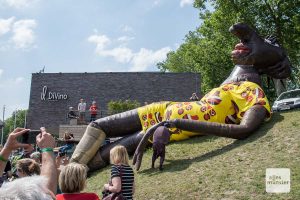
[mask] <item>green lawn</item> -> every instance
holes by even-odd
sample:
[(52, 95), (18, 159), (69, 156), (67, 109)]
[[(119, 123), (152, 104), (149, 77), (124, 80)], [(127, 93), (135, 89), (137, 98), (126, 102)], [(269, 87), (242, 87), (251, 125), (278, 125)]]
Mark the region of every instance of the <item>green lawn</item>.
[[(275, 113), (270, 121), (265, 123), (257, 132), (245, 140), (237, 140), (207, 136), (197, 137), (184, 141), (172, 143), (167, 146), (166, 160), (164, 164), (164, 169), (162, 172), (157, 169), (150, 169), (151, 163), (152, 152), (149, 148), (145, 153), (140, 171), (136, 173), (136, 190), (135, 199), (171, 199), (213, 199), (211, 200), (220, 199), (224, 200), (235, 199), (252, 199), (259, 200), (272, 199), (295, 200), (300, 199), (300, 110), (281, 113)], [(266, 168), (290, 168), (291, 172), (291, 192), (286, 194), (270, 194), (265, 192), (265, 178)], [(88, 180), (87, 191), (91, 191), (101, 195), (102, 185), (108, 181), (110, 173), (110, 168), (108, 167), (97, 172), (94, 172)]]

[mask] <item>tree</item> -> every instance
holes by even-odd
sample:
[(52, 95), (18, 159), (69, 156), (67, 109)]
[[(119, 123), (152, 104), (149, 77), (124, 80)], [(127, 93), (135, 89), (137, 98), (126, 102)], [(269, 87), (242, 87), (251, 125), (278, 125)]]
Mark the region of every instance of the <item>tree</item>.
[(28, 110), (17, 110), (12, 113), (12, 116), (6, 119), (4, 125), (4, 137), (3, 135), (4, 141), (6, 141), (8, 134), (12, 132), (14, 129), (14, 124), (16, 128), (17, 127), (25, 127), (25, 118), (27, 111)]
[(110, 115), (119, 113), (140, 107), (140, 103), (136, 101), (127, 100), (123, 101), (121, 100), (117, 100), (119, 101), (110, 101), (108, 104), (108, 110)]
[[(285, 47), (287, 51), (293, 67), (293, 85), (299, 85), (300, 69), (300, 1), (268, 0), (255, 0), (251, 1), (245, 0), (195, 0), (194, 7), (199, 9), (199, 15), (203, 22), (195, 31), (191, 31), (186, 35), (185, 42), (175, 51), (170, 52), (165, 61), (158, 63), (158, 68), (163, 71), (182, 72), (199, 72), (202, 76), (202, 89), (204, 93), (217, 86), (229, 75), (233, 65), (230, 57), (230, 53), (239, 39), (232, 36), (228, 30), (231, 25), (237, 22), (244, 22), (257, 29), (260, 34), (265, 36), (270, 35), (275, 35), (281, 45)], [(207, 5), (213, 8), (208, 11)], [(273, 94), (273, 91), (268, 92)]]

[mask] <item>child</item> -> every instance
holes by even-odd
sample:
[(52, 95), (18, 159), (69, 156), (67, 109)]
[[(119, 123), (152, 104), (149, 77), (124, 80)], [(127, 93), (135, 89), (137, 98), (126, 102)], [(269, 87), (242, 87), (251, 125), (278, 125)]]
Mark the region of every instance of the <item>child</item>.
[(123, 146), (120, 145), (116, 146), (110, 150), (110, 161), (112, 165), (111, 174), (111, 184), (104, 184), (104, 190), (114, 193), (122, 192), (123, 196), (128, 200), (132, 200), (135, 186), (134, 185), (134, 175), (132, 167), (129, 164), (128, 154), (126, 148)]

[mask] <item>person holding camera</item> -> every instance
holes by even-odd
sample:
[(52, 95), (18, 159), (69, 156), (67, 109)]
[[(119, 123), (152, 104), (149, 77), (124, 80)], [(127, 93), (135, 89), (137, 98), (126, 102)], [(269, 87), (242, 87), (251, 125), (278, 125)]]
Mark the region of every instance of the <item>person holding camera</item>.
[[(32, 176), (21, 178), (11, 182), (4, 184), (2, 188), (0, 188), (0, 199), (12, 199), (33, 200), (37, 200), (41, 199), (46, 200), (55, 199), (55, 197), (57, 186), (57, 171), (54, 158), (53, 149), (55, 146), (55, 141), (51, 134), (46, 132), (46, 128), (42, 127), (39, 134), (36, 137), (36, 142), (42, 153), (42, 159), (41, 176)], [(14, 150), (21, 148), (30, 148), (30, 144), (21, 143), (16, 139), (31, 131), (29, 129), (17, 128), (11, 133), (10, 133), (4, 146), (0, 153), (0, 175), (2, 175), (10, 154)]]
[(69, 111), (67, 115), (68, 118), (71, 119), (78, 119), (79, 118), (75, 112), (73, 108), (74, 107), (69, 107)]
[[(0, 187), (2, 186), (3, 182), (9, 181), (9, 180), (12, 176), (12, 168), (10, 160), (8, 160), (5, 167), (4, 171), (1, 177), (1, 173), (0, 175)], [(0, 145), (0, 153), (1, 151), (3, 147), (4, 146)]]
[(63, 140), (65, 143), (65, 145), (61, 146), (59, 149), (59, 156), (63, 156), (65, 155), (67, 151), (72, 149), (74, 145), (74, 135), (72, 133), (66, 132), (64, 134)]
[(190, 98), (191, 101), (199, 101), (199, 98), (196, 93), (192, 93), (192, 96)]

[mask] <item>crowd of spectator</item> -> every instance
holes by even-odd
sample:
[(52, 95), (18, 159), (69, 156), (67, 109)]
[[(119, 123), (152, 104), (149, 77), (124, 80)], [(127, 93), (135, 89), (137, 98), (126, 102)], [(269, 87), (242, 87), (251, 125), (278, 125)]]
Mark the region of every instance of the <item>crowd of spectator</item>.
[[(85, 188), (88, 168), (84, 165), (76, 163), (69, 163), (69, 156), (65, 152), (74, 147), (74, 138), (73, 134), (66, 132), (63, 137), (64, 145), (58, 148), (57, 156), (55, 153), (56, 142), (53, 136), (42, 127), (39, 134), (36, 137), (36, 148), (32, 144), (22, 143), (20, 138), (27, 133), (30, 129), (18, 128), (10, 133), (4, 146), (0, 146), (0, 199), (44, 200), (52, 199), (65, 200), (97, 200), (101, 199), (97, 194), (93, 193), (83, 192)], [(131, 200), (135, 191), (134, 172), (132, 168), (129, 164), (128, 154), (126, 148), (122, 146), (116, 146), (110, 150), (111, 173), (110, 182), (104, 184), (102, 194), (103, 199), (107, 198), (111, 195), (121, 195), (123, 199)], [(78, 105), (78, 116), (72, 107), (69, 108), (68, 118), (77, 119), (82, 122), (85, 121), (86, 104), (83, 98)], [(90, 121), (96, 120), (98, 108), (94, 100), (89, 108), (90, 114)], [(199, 99), (194, 92), (190, 100), (194, 101)], [(163, 158), (165, 155), (159, 155)], [(160, 168), (162, 167), (162, 158)], [(145, 105), (149, 104), (145, 101)]]
[[(36, 137), (36, 149), (30, 144), (25, 144), (20, 142), (20, 138), (29, 131), (29, 129), (19, 128), (10, 133), (3, 148), (0, 147), (0, 172), (1, 178), (0, 195), (0, 199), (44, 200), (56, 199), (61, 200), (98, 200), (102, 198), (95, 193), (82, 192), (85, 188), (88, 168), (84, 165), (76, 163), (70, 163), (67, 155), (55, 154), (54, 149), (56, 145), (56, 141), (51, 134), (46, 132), (46, 128), (42, 127), (39, 134)], [(111, 183), (103, 186), (107, 193), (105, 194), (116, 193), (122, 194), (125, 198), (129, 200), (133, 198), (134, 188), (134, 175), (133, 170), (128, 163), (128, 154), (125, 147), (121, 146), (116, 146), (111, 151), (110, 157), (112, 165), (111, 176)], [(72, 140), (72, 134), (65, 134), (64, 138), (67, 140)], [(23, 149), (18, 155), (12, 156), (19, 149)]]
[[(46, 132), (45, 128), (41, 128), (41, 132), (36, 138), (36, 145), (40, 148), (42, 156), (41, 161), (41, 167), (37, 162), (32, 159), (28, 158), (18, 160), (16, 164), (16, 180), (9, 181), (9, 179), (5, 180), (0, 190), (0, 199), (22, 199), (26, 200), (33, 199), (55, 199), (55, 196), (57, 188), (57, 171), (55, 163), (55, 158), (53, 153), (53, 149), (55, 146), (55, 141), (52, 135)], [(32, 149), (32, 145), (28, 144), (20, 143), (18, 139), (20, 137), (24, 134), (29, 131), (28, 129), (18, 128), (11, 133), (9, 135), (5, 144), (0, 153), (0, 174), (2, 175), (11, 154), (18, 149), (21, 148), (24, 150), (22, 156), (27, 156), (28, 152)]]

